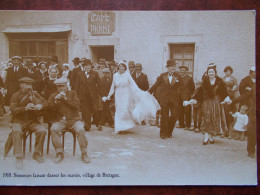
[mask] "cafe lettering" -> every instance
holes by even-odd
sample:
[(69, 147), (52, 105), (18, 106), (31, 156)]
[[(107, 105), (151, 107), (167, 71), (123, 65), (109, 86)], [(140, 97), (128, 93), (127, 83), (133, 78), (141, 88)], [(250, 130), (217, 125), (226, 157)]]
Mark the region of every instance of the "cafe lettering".
[(93, 11), (95, 12), (90, 12), (88, 16), (88, 30), (92, 36), (113, 35), (112, 34), (113, 30), (114, 32), (115, 26), (115, 16), (113, 12), (103, 12)]

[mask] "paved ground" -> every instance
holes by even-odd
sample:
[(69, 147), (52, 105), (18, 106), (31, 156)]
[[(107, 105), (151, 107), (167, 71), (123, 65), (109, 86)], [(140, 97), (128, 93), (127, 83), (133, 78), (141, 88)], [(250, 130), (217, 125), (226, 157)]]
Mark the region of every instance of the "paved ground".
[[(78, 143), (76, 147), (76, 156), (72, 156), (72, 136), (67, 134), (65, 140), (65, 159), (59, 164), (52, 163), (55, 156), (54, 148), (51, 143), (49, 155), (46, 155), (46, 141), (44, 148), (44, 154), (45, 161), (42, 165), (32, 160), (32, 155), (28, 150), (28, 144), (23, 170), (16, 170), (15, 165), (15, 160), (11, 151), (4, 161), (3, 156), (4, 144), (10, 130), (6, 118), (0, 120), (0, 184), (4, 184), (11, 185), (15, 184), (28, 185), (184, 185), (248, 185), (256, 184), (257, 176), (256, 159), (247, 158), (246, 145), (246, 141), (229, 140), (225, 138), (215, 137), (215, 144), (202, 146), (203, 135), (181, 129), (174, 129), (173, 138), (165, 140), (159, 139), (159, 128), (151, 126), (139, 126), (130, 130), (124, 134), (114, 134), (112, 128), (106, 128), (101, 132), (96, 130), (94, 126), (91, 131), (87, 133), (89, 143), (88, 152), (91, 159), (91, 164), (84, 164), (80, 158), (80, 152)], [(11, 173), (12, 177), (4, 177), (4, 173)], [(23, 173), (24, 177), (14, 177)], [(33, 177), (36, 175), (40, 175), (45, 177)]]

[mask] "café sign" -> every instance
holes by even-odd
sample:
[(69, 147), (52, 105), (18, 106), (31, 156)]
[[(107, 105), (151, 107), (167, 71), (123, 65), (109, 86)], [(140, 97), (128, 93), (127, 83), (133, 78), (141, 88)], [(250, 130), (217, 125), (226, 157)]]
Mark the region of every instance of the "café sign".
[(115, 31), (115, 13), (114, 13), (110, 11), (93, 11), (88, 14), (88, 30), (92, 36), (97, 36), (112, 35), (112, 32)]

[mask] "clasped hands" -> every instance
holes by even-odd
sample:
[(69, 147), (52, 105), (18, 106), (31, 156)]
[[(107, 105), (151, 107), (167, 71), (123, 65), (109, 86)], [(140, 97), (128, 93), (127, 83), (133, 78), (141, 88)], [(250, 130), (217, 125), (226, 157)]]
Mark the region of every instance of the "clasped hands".
[(67, 98), (65, 92), (61, 91), (60, 93), (55, 96), (55, 103), (58, 103), (62, 100), (67, 100)]
[(28, 103), (25, 108), (26, 111), (31, 110), (41, 110), (43, 106), (41, 104), (37, 104), (35, 105), (32, 103)]
[(183, 101), (183, 106), (188, 106), (189, 105), (196, 104), (198, 102), (194, 99), (189, 100), (191, 101)]
[(106, 96), (102, 97), (102, 101), (105, 102), (108, 100), (110, 100), (110, 96), (104, 97)]

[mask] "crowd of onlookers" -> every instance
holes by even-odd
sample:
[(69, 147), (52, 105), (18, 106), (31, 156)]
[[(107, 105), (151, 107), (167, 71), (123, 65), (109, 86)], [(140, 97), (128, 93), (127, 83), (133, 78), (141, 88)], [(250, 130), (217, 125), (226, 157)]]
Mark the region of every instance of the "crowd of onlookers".
[[(6, 63), (0, 82), (1, 91), (0, 96), (0, 117), (5, 113), (4, 105), (10, 107), (14, 132), (21, 132), (25, 127), (38, 132), (36, 139), (34, 159), (42, 163), (41, 150), (46, 132), (38, 120), (36, 115), (27, 113), (39, 112), (43, 117), (45, 122), (51, 125), (52, 141), (56, 151), (55, 162), (60, 162), (63, 158), (63, 153), (59, 139), (59, 131), (68, 127), (77, 131), (83, 162), (89, 162), (86, 152), (87, 142), (84, 132), (91, 130), (91, 124), (95, 124), (98, 130), (102, 131), (104, 125), (114, 128), (114, 117), (115, 109), (113, 96), (106, 101), (102, 101), (102, 97), (108, 96), (113, 79), (113, 75), (118, 71), (118, 65), (113, 61), (101, 60), (97, 63), (92, 63), (90, 59), (75, 57), (73, 61), (73, 70), (69, 64), (59, 64), (56, 56), (52, 57), (49, 62), (42, 61), (37, 64), (28, 58), (25, 62), (20, 56), (14, 56)], [(142, 64), (129, 61), (127, 65), (130, 73), (137, 86), (142, 90), (151, 92), (159, 103), (161, 107), (154, 122), (144, 121), (140, 124), (144, 125), (148, 122), (152, 125), (160, 127), (160, 137), (164, 139), (171, 138), (176, 121), (179, 121), (177, 127), (196, 132), (202, 132), (206, 136), (202, 144), (214, 143), (213, 136), (218, 135), (225, 137), (243, 140), (248, 136), (248, 155), (252, 158), (255, 154), (256, 135), (255, 96), (255, 67), (251, 67), (247, 76), (238, 84), (231, 65), (224, 68), (225, 77), (220, 78), (217, 73), (217, 66), (213, 63), (209, 64), (202, 78), (195, 81), (188, 73), (188, 66), (182, 65), (177, 68), (174, 60), (168, 60), (166, 66), (168, 71), (160, 75), (155, 83), (150, 89), (147, 75), (142, 72)], [(15, 144), (20, 147), (19, 133), (14, 133)], [(15, 156), (21, 159), (21, 150)], [(79, 110), (82, 115), (77, 115)], [(193, 120), (193, 129), (191, 125)]]

